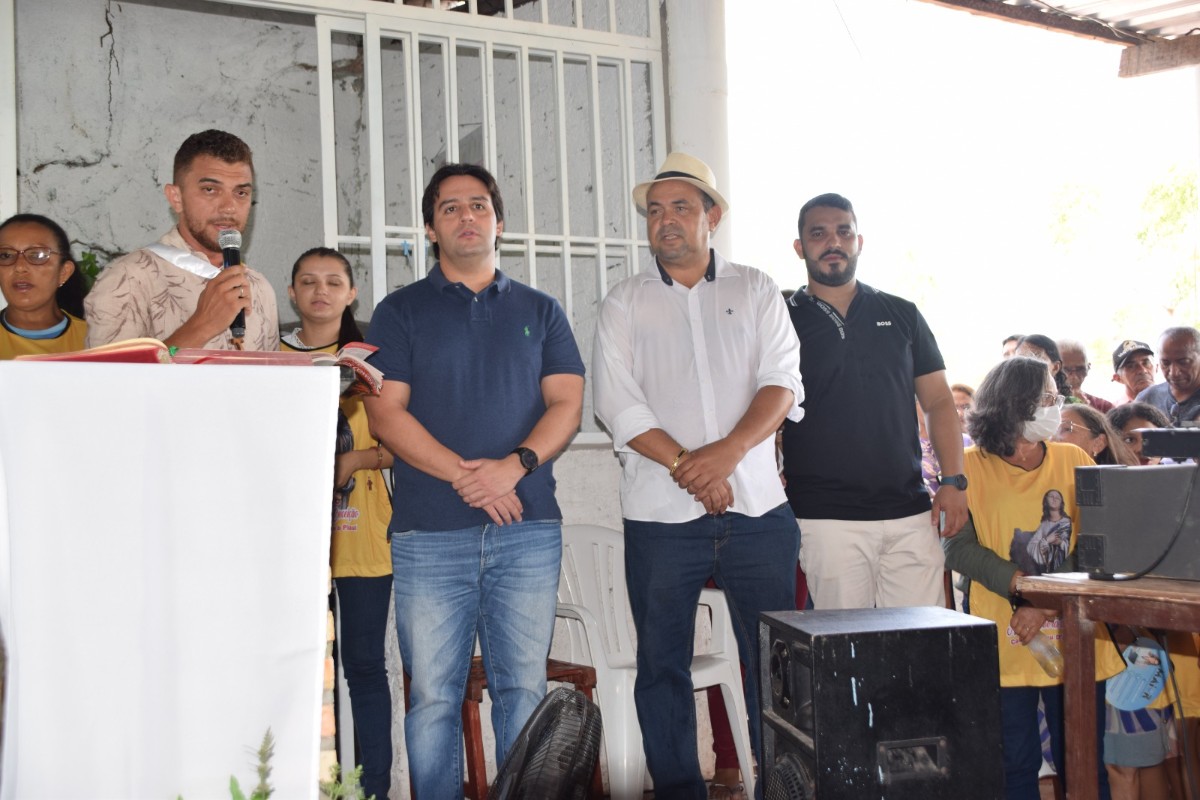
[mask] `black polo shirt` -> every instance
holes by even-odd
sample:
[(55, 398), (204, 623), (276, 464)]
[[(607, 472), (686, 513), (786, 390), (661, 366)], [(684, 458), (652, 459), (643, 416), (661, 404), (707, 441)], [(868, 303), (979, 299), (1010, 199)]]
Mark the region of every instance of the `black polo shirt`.
[(915, 407), (914, 378), (946, 368), (931, 329), (913, 303), (859, 283), (845, 319), (832, 307), (799, 289), (788, 302), (789, 313), (800, 340), (805, 414), (801, 422), (786, 422), (782, 439), (788, 501), (797, 517), (817, 519), (874, 520), (896, 519), (931, 510), (931, 501), (921, 481), (921, 458)]

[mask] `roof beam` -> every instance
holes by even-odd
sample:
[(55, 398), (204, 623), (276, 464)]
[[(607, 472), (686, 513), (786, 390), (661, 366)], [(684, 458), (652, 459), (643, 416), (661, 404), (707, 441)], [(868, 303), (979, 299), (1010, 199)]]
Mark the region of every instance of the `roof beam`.
[(1193, 66), (1200, 64), (1200, 35), (1189, 35), (1166, 40), (1128, 47), (1122, 52), (1118, 75), (1122, 77), (1135, 77), (1177, 68)]
[(1133, 35), (1123, 36), (1105, 23), (1084, 19), (1078, 19), (1031, 5), (1012, 5), (996, 0), (923, 0), (929, 3), (958, 10), (964, 10), (977, 15), (1069, 33), (1084, 38), (1127, 45), (1141, 38)]

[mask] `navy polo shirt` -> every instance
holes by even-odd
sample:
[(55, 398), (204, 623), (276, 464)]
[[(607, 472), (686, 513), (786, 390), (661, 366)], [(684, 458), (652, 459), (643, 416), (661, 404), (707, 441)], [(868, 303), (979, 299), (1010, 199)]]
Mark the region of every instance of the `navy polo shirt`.
[(915, 407), (915, 377), (944, 369), (944, 363), (931, 330), (914, 304), (860, 283), (844, 320), (834, 308), (799, 290), (788, 302), (789, 313), (801, 343), (801, 370), (805, 395), (803, 420), (786, 423), (782, 440), (788, 502), (798, 518), (856, 520), (898, 519), (931, 510), (931, 501), (921, 481), (921, 457)]
[[(393, 292), (376, 307), (366, 340), (380, 349), (369, 360), (390, 380), (405, 382), (412, 388), (408, 409), (436, 440), (465, 458), (503, 458), (519, 446), (545, 412), (540, 383), (546, 376), (563, 373), (584, 375), (584, 366), (562, 307), (551, 296), (509, 279), (497, 270), (495, 281), (476, 294), (461, 283), (450, 284), (437, 264), (426, 278)], [(449, 483), (430, 476), (397, 458), (394, 463), (395, 489), (391, 530), (455, 530), (491, 523), (486, 511), (468, 507)], [(517, 488), (525, 520), (561, 519), (551, 461), (519, 481)]]

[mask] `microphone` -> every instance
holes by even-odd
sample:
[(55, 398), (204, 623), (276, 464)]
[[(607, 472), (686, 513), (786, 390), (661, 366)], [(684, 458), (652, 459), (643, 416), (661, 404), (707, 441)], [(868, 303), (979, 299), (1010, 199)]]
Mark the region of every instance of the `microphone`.
[[(218, 243), (222, 251), (223, 259), (223, 268), (237, 266), (242, 263), (240, 251), (243, 237), (239, 231), (232, 229), (223, 229), (219, 231)], [(244, 340), (246, 327), (244, 310), (239, 310), (230, 327), (231, 334), (235, 340)]]

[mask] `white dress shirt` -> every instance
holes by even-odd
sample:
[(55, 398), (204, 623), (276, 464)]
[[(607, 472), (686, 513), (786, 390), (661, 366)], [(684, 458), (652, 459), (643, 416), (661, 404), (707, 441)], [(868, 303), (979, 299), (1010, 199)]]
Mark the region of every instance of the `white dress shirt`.
[[(778, 286), (767, 275), (753, 268), (729, 263), (713, 250), (714, 269), (691, 289), (676, 282), (668, 283), (657, 267), (624, 280), (610, 291), (600, 309), (593, 360), (594, 406), (598, 417), (612, 435), (622, 466), (621, 497), (624, 518), (646, 521), (685, 522), (705, 515), (704, 506), (675, 483), (667, 468), (631, 450), (627, 442), (649, 430), (659, 427), (690, 451), (727, 436), (743, 416), (760, 388), (781, 385), (795, 394), (787, 417), (797, 422), (803, 417), (799, 343)], [(735, 499), (729, 510), (756, 517), (787, 501), (777, 471), (773, 436), (769, 436), (750, 450), (728, 478)]]

